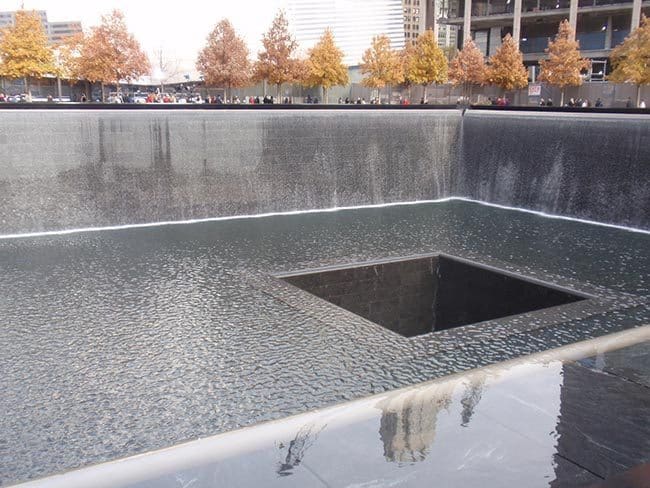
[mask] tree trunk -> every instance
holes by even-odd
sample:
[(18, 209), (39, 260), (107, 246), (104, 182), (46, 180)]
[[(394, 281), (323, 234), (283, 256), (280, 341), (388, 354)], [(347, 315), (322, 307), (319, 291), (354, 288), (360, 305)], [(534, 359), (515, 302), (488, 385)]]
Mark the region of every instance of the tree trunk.
[(561, 94), (560, 107), (563, 107), (564, 105), (564, 89), (562, 89), (561, 92)]
[(282, 83), (278, 83), (280, 84), (277, 84), (277, 98), (276, 103), (281, 103), (281, 91)]
[(427, 85), (425, 84), (423, 84), (423, 99), (427, 104)]
[(636, 104), (636, 108), (639, 108), (640, 104), (641, 88), (641, 84), (637, 85), (637, 89)]
[(467, 98), (466, 104), (469, 105), (471, 104), (471, 100), (472, 94), (473, 85), (471, 83), (469, 86), (469, 96)]
[(25, 92), (27, 96), (27, 101), (30, 102), (31, 102), (32, 97), (31, 96), (31, 91), (28, 79), (28, 77), (24, 77), (24, 84)]
[(323, 85), (323, 99), (325, 104), (328, 104), (328, 91)]
[(105, 101), (105, 89), (104, 82), (101, 82), (101, 93), (102, 103), (106, 102)]

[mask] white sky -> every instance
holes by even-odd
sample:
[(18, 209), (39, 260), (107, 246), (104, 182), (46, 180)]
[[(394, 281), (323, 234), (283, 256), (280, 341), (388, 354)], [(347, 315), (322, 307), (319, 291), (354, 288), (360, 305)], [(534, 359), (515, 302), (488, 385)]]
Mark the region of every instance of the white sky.
[[(49, 21), (58, 21), (77, 20), (81, 21), (85, 30), (98, 23), (101, 15), (119, 8), (126, 16), (127, 25), (155, 64), (152, 53), (162, 48), (166, 58), (178, 60), (182, 72), (194, 72), (194, 64), (199, 50), (203, 47), (207, 36), (217, 22), (226, 16), (231, 21), (239, 34), (246, 39), (253, 58), (260, 46), (260, 38), (269, 27), (277, 10), (285, 4), (285, 0), (197, 0), (189, 2), (164, 0), (155, 2), (139, 0), (110, 0), (103, 2), (88, 0), (24, 0), (25, 9), (46, 10)], [(0, 0), (0, 11), (12, 11), (20, 8), (22, 0)]]

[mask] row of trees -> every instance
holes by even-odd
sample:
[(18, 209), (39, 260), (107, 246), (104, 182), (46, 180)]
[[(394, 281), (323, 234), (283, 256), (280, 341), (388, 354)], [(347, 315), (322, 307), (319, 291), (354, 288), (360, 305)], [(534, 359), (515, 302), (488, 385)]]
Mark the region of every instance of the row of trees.
[[(375, 38), (370, 49), (364, 54), (362, 68), (365, 77), (363, 82), (367, 87), (380, 88), (396, 84), (422, 84), (425, 88), (424, 95), (426, 99), (426, 85), (450, 82), (456, 86), (462, 86), (464, 95), (471, 97), (472, 86), (491, 84), (500, 87), (504, 92), (526, 87), (528, 83), (527, 71), (523, 63), (523, 57), (516, 43), (509, 34), (503, 39), (500, 47), (486, 62), (484, 56), (472, 40), (467, 40), (448, 66), (447, 60), (430, 30), (419, 36), (414, 45), (408, 45), (400, 54), (390, 49), (390, 40), (384, 35)], [(581, 58), (579, 44), (568, 21), (564, 20), (560, 23), (557, 36), (549, 44), (546, 50), (547, 58), (540, 60), (541, 73), (538, 80), (561, 89), (561, 105), (564, 105), (564, 95), (566, 87), (582, 85), (583, 79), (581, 73), (589, 68), (589, 60)], [(639, 27), (611, 52), (611, 58), (614, 69), (609, 78), (612, 82), (637, 84), (637, 107), (639, 103), (641, 85), (650, 84), (650, 21), (644, 16)]]
[(148, 58), (133, 35), (128, 32), (123, 14), (117, 10), (108, 15), (102, 16), (100, 25), (91, 28), (89, 33), (70, 36), (57, 46), (49, 47), (47, 36), (36, 12), (24, 11), (16, 12), (15, 24), (5, 29), (0, 40), (0, 76), (16, 79), (24, 79), (27, 92), (31, 96), (29, 79), (53, 76), (69, 79), (81, 79), (102, 84), (102, 93), (106, 84), (115, 84), (119, 87), (119, 82), (133, 80), (149, 73), (151, 68)]
[[(430, 29), (400, 51), (391, 48), (390, 39), (384, 35), (376, 36), (363, 55), (361, 69), (363, 76), (362, 85), (380, 90), (395, 85), (423, 85), (425, 99), (427, 86), (449, 82), (457, 86), (462, 86), (464, 95), (471, 98), (472, 87), (489, 84), (497, 86), (505, 92), (527, 87), (528, 77), (521, 51), (510, 35), (505, 36), (498, 50), (487, 60), (471, 39), (467, 41), (450, 63)], [(309, 52), (305, 60), (296, 57), (297, 44), (290, 34), (284, 13), (280, 12), (263, 38), (263, 48), (254, 64), (249, 62), (249, 53), (245, 43), (227, 20), (222, 20), (208, 38), (208, 43), (201, 53), (197, 66), (209, 84), (230, 88), (247, 86), (252, 81), (266, 80), (277, 87), (278, 97), (282, 83), (299, 83), (306, 86), (322, 86), (326, 103), (328, 90), (333, 86), (348, 84), (347, 68), (343, 63), (343, 53), (335, 44), (331, 31), (326, 30), (319, 42)], [(589, 61), (581, 57), (578, 43), (568, 21), (564, 20), (559, 26), (558, 33), (546, 50), (547, 58), (540, 61), (541, 73), (538, 80), (560, 88), (563, 105), (565, 88), (579, 85), (584, 81), (581, 73), (589, 68)], [(634, 83), (639, 86), (650, 82), (650, 66), (646, 61), (650, 56), (650, 25), (644, 16), (641, 26), (612, 52), (615, 69), (610, 77), (612, 81)]]
[(281, 86), (286, 83), (297, 83), (307, 86), (322, 86), (324, 98), (328, 102), (328, 90), (334, 86), (347, 84), (349, 80), (347, 68), (343, 62), (344, 53), (336, 46), (331, 30), (326, 30), (317, 44), (309, 51), (306, 60), (297, 55), (298, 44), (290, 33), (287, 19), (281, 10), (276, 16), (269, 30), (263, 35), (262, 42), (263, 49), (258, 53), (257, 59), (253, 64), (249, 60), (250, 54), (244, 40), (238, 36), (230, 22), (226, 19), (221, 20), (209, 35), (205, 46), (199, 55), (196, 66), (208, 85), (226, 87), (226, 97), (230, 98), (230, 89), (248, 86), (253, 82), (264, 81), (276, 86), (277, 96), (281, 95)]
[[(526, 87), (528, 83), (527, 71), (523, 63), (523, 57), (516, 43), (509, 34), (503, 39), (500, 47), (486, 62), (483, 54), (472, 40), (465, 41), (464, 45), (449, 64), (443, 52), (438, 46), (431, 30), (420, 36), (413, 45), (409, 45), (400, 53), (390, 49), (390, 40), (384, 35), (375, 38), (370, 49), (363, 56), (362, 72), (366, 75), (363, 82), (368, 87), (381, 88), (395, 84), (422, 84), (425, 88), (424, 96), (426, 99), (426, 85), (450, 82), (456, 86), (462, 86), (464, 95), (471, 97), (472, 87), (489, 84), (499, 86), (504, 92)], [(564, 91), (564, 87), (582, 84), (580, 72), (588, 67), (588, 61), (580, 57), (579, 46), (567, 21), (562, 21), (556, 39), (550, 42), (547, 51), (550, 57), (540, 62), (542, 69), (540, 80), (559, 87)]]
[[(47, 37), (36, 12), (18, 11), (14, 26), (4, 30), (0, 42), (0, 76), (23, 80), (29, 93), (29, 79), (48, 75), (100, 83), (104, 93), (104, 85), (134, 80), (151, 72), (151, 64), (134, 36), (128, 32), (123, 14), (117, 11), (102, 17), (101, 22), (87, 33), (70, 37), (54, 48), (48, 46)], [(307, 86), (322, 86), (326, 103), (330, 87), (348, 84), (348, 70), (343, 61), (344, 54), (336, 45), (331, 30), (326, 30), (317, 44), (302, 58), (297, 55), (298, 45), (292, 36), (284, 13), (280, 11), (262, 39), (263, 48), (252, 63), (247, 45), (227, 19), (220, 21), (209, 35), (205, 46), (199, 54), (196, 65), (207, 85), (225, 87), (227, 99), (231, 97), (231, 90), (262, 80), (276, 86), (278, 97), (283, 83), (297, 83)], [(471, 96), (472, 86), (492, 84), (506, 91), (526, 87), (528, 79), (521, 52), (510, 35), (506, 36), (497, 52), (487, 60), (470, 39), (449, 63), (431, 31), (427, 31), (400, 51), (392, 50), (388, 36), (376, 36), (364, 54), (361, 68), (364, 85), (376, 89), (398, 85), (423, 85), (426, 99), (426, 86), (449, 82), (462, 87), (465, 95)], [(539, 80), (560, 88), (564, 98), (564, 88), (582, 84), (581, 72), (588, 68), (588, 60), (581, 58), (578, 43), (567, 20), (560, 24), (557, 36), (546, 49), (548, 57), (540, 62), (542, 72)], [(615, 68), (610, 77), (611, 81), (633, 83), (639, 86), (650, 82), (650, 24), (644, 16), (641, 26), (613, 51), (611, 57)]]

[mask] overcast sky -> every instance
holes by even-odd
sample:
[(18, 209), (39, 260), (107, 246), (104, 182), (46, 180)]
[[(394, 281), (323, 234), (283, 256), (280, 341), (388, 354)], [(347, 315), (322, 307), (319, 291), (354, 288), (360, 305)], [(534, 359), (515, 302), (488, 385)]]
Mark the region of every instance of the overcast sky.
[[(193, 71), (197, 54), (204, 44), (208, 34), (217, 22), (224, 17), (228, 17), (240, 35), (244, 36), (253, 54), (259, 49), (261, 35), (268, 29), (277, 10), (285, 5), (285, 0), (245, 0), (240, 2), (231, 0), (196, 0), (191, 2), (177, 1), (149, 2), (134, 0), (111, 0), (104, 2), (94, 2), (90, 0), (24, 0), (25, 9), (45, 10), (50, 21), (80, 20), (85, 30), (98, 23), (101, 15), (116, 8), (124, 11), (129, 29), (137, 38), (146, 52), (153, 58), (153, 53), (162, 48), (166, 56), (179, 61), (181, 71)], [(20, 9), (21, 0), (0, 0), (0, 11), (10, 11)]]

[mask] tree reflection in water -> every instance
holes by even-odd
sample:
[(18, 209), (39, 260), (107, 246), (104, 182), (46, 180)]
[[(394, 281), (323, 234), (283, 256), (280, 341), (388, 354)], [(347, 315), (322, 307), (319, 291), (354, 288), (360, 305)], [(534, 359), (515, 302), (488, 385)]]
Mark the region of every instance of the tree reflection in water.
[(288, 446), (281, 442), (278, 447), (283, 453), (286, 448), (286, 454), (284, 460), (279, 462), (276, 472), (280, 476), (289, 476), (293, 473), (293, 469), (299, 466), (305, 455), (307, 450), (316, 442), (320, 433), (325, 429), (326, 424), (317, 429), (313, 424), (307, 424), (300, 429), (293, 440), (290, 441)]

